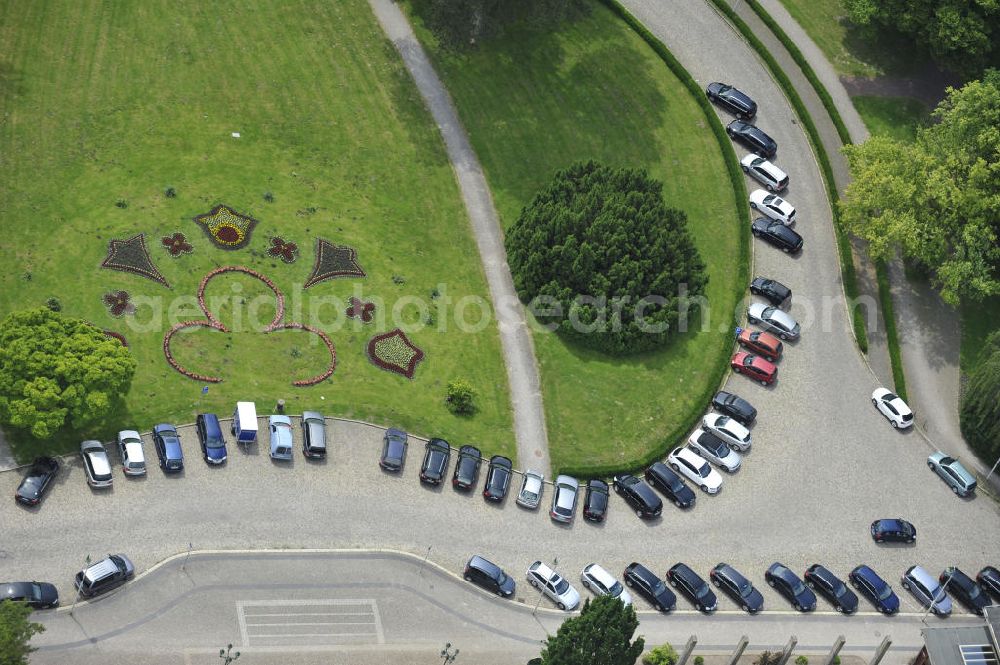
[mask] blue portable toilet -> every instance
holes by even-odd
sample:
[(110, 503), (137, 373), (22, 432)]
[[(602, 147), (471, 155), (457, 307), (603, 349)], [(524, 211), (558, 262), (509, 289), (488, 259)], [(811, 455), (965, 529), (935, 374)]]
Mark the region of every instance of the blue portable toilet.
[(246, 444), (255, 443), (257, 438), (258, 428), (258, 423), (255, 406), (254, 402), (237, 402), (233, 417), (232, 433), (238, 443)]

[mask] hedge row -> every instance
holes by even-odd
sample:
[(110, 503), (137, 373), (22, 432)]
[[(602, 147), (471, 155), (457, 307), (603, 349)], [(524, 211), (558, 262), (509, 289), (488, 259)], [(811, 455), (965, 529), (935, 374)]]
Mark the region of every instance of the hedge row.
[[(645, 41), (684, 85), (701, 108), (722, 151), (728, 175), (731, 182), (736, 211), (746, 210), (748, 196), (743, 175), (734, 149), (725, 130), (703, 90), (667, 48), (640, 22), (616, 0), (600, 0), (609, 8)], [(688, 433), (698, 425), (704, 412), (703, 405), (708, 405), (729, 370), (729, 350), (712, 365), (714, 369), (704, 389), (696, 402), (698, 406), (644, 456), (625, 465), (618, 464), (582, 464), (560, 468), (557, 472), (581, 478), (607, 477), (625, 471), (640, 471), (656, 461), (662, 460), (673, 447), (683, 442)], [(750, 265), (750, 238), (749, 213), (741, 216), (739, 274), (734, 288), (736, 301), (741, 298), (749, 281)]]
[(876, 273), (878, 285), (879, 298), (881, 303), (887, 338), (895, 393), (902, 397), (904, 401), (908, 401), (905, 377), (903, 370), (897, 328), (891, 296), (887, 264), (881, 260), (876, 262)]

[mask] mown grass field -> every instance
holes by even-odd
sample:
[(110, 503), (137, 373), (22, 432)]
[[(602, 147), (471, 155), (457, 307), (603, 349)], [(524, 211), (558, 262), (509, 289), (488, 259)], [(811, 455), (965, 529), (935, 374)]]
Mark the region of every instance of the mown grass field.
[(576, 160), (594, 159), (608, 164), (644, 168), (664, 183), (664, 200), (688, 214), (689, 227), (710, 275), (706, 296), (711, 306), (710, 330), (681, 336), (669, 350), (622, 359), (578, 348), (551, 334), (535, 333), (534, 340), (541, 373), (553, 470), (570, 465), (628, 465), (662, 443), (667, 433), (706, 405), (696, 402), (718, 367), (728, 361), (737, 295), (742, 290), (736, 281), (743, 211), (736, 210), (721, 151), (700, 108), (668, 68), (641, 39), (596, 1), (588, 16), (560, 27), (555, 33), (518, 31), (463, 55), (437, 49), (427, 30), (418, 30), (455, 102), (487, 175), (503, 224), (508, 227), (555, 172)]
[[(507, 381), (494, 325), (475, 335), (462, 334), (446, 320), (409, 336), (426, 353), (413, 381), (372, 367), (364, 351), (369, 337), (392, 327), (390, 323), (335, 329), (342, 301), (355, 292), (381, 300), (387, 317), (409, 297), (426, 300), (440, 283), (451, 297), (489, 296), (477, 253), (441, 139), (393, 47), (386, 41), (365, 0), (258, 2), (120, 2), (94, 0), (39, 2), (2, 1), (0, 15), (0, 315), (58, 298), (65, 313), (125, 334), (139, 364), (126, 408), (112, 428), (148, 429), (158, 421), (192, 422), (195, 409), (230, 414), (236, 399), (255, 400), (264, 415), (283, 397), (291, 413), (311, 408), (480, 445), (485, 451), (514, 454)], [(268, 275), (287, 296), (288, 320), (317, 323), (330, 333), (337, 350), (337, 369), (332, 378), (313, 388), (292, 388), (290, 380), (313, 376), (325, 369), (326, 350), (305, 332), (283, 332), (267, 336), (245, 329), (230, 336), (201, 330), (177, 342), (176, 355), (193, 370), (226, 378), (200, 398), (202, 384), (175, 373), (163, 359), (162, 338), (171, 321), (202, 317), (192, 305), (199, 281), (211, 268), (242, 264)], [(248, 249), (229, 252), (213, 247), (191, 218), (223, 202), (260, 220)], [(122, 272), (99, 269), (110, 239), (128, 237), (144, 231), (151, 256), (173, 288)], [(316, 237), (355, 247), (368, 278), (325, 281), (304, 292), (299, 289), (312, 270)], [(251, 277), (223, 275), (210, 285), (209, 294), (230, 299), (224, 316), (247, 322), (254, 294), (268, 295)], [(462, 376), (479, 389), (479, 413), (469, 419), (453, 417), (444, 407), (445, 383)], [(134, 317), (113, 320), (101, 300), (106, 292), (126, 289), (140, 305)], [(298, 243), (300, 257), (289, 265), (265, 255), (272, 235)], [(180, 230), (194, 246), (193, 254), (170, 258), (159, 238)], [(410, 322), (421, 318), (417, 306), (407, 306), (402, 317)], [(77, 444), (71, 432), (59, 445)]]

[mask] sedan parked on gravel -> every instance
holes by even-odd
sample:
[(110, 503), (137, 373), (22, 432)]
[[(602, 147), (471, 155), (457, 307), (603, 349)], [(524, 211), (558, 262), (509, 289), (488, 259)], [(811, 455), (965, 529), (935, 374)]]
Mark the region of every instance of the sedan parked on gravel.
[(743, 348), (753, 353), (763, 357), (770, 362), (775, 362), (780, 358), (783, 351), (783, 344), (779, 339), (770, 333), (761, 331), (755, 331), (748, 328), (738, 328), (737, 338), (737, 343)]
[(848, 588), (846, 584), (825, 567), (819, 564), (814, 564), (805, 571), (804, 578), (807, 586), (826, 598), (835, 608), (839, 612), (847, 614), (853, 613), (857, 610), (858, 600), (856, 595)]
[(499, 596), (508, 598), (514, 595), (516, 585), (513, 579), (509, 576), (497, 565), (479, 555), (475, 555), (467, 562), (463, 575), (464, 579), (481, 587)]
[(713, 82), (708, 85), (706, 93), (710, 101), (743, 120), (751, 120), (755, 117), (757, 110), (757, 104), (747, 95), (733, 86), (718, 82)]
[(727, 125), (726, 130), (730, 138), (742, 144), (752, 151), (769, 159), (773, 159), (777, 152), (777, 144), (771, 137), (754, 125), (740, 120), (735, 120)]
[(22, 602), (34, 609), (43, 609), (57, 607), (59, 603), (58, 591), (53, 584), (42, 582), (30, 581), (32, 582), (0, 582), (0, 602), (7, 600), (14, 602)]
[(513, 474), (513, 464), (509, 458), (499, 455), (494, 455), (490, 460), (483, 492), (483, 496), (487, 501), (498, 502), (503, 501), (507, 495)]
[(538, 508), (542, 496), (544, 485), (544, 475), (536, 471), (528, 470), (523, 475), (522, 487), (516, 499), (516, 503), (521, 506), (532, 510)]
[(910, 427), (913, 423), (913, 413), (906, 403), (899, 396), (884, 388), (878, 388), (873, 392), (871, 397), (873, 406), (888, 419), (893, 428), (901, 429)]
[(742, 459), (738, 453), (731, 449), (727, 443), (710, 432), (703, 430), (697, 430), (689, 436), (688, 445), (696, 453), (730, 473), (734, 473), (741, 467)]
[(796, 610), (805, 612), (814, 610), (816, 606), (816, 596), (799, 578), (795, 573), (781, 563), (774, 562), (765, 573), (765, 581), (774, 588), (790, 602)]
[(762, 303), (753, 303), (748, 306), (747, 313), (749, 322), (758, 325), (775, 334), (783, 340), (794, 340), (800, 338), (801, 326), (787, 313), (773, 306), (766, 305)]
[(667, 458), (667, 463), (676, 471), (687, 478), (707, 493), (714, 494), (719, 492), (723, 483), (722, 476), (714, 470), (708, 462), (690, 449), (682, 446), (674, 449)]
[(803, 244), (803, 237), (781, 222), (762, 217), (753, 220), (751, 230), (754, 236), (760, 238), (787, 253), (796, 253), (802, 250)]
[(113, 486), (113, 478), (110, 460), (106, 449), (103, 444), (95, 440), (88, 440), (81, 443), (81, 453), (88, 484), (95, 488), (106, 488)]
[(583, 514), (584, 518), (590, 521), (599, 522), (603, 521), (606, 516), (609, 503), (609, 487), (607, 483), (599, 479), (592, 479), (588, 481), (584, 499)]
[(731, 363), (731, 367), (736, 374), (743, 374), (765, 386), (773, 384), (777, 377), (777, 367), (772, 363), (759, 356), (743, 351), (739, 351), (732, 356)]
[(269, 429), (270, 457), (277, 460), (288, 461), (292, 460), (293, 443), (292, 424), (290, 418), (285, 415), (271, 415), (269, 418)]
[(976, 614), (981, 616), (984, 612), (984, 608), (992, 604), (988, 594), (981, 589), (978, 583), (956, 567), (948, 567), (939, 575), (938, 580), (942, 585), (946, 585), (947, 591), (957, 598), (961, 603)]
[(534, 561), (527, 571), (527, 579), (532, 586), (540, 590), (542, 594), (548, 597), (562, 610), (571, 611), (579, 605), (580, 597), (576, 589), (567, 581), (556, 572), (540, 561)]
[(976, 579), (981, 588), (986, 591), (999, 601), (1000, 599), (1000, 570), (993, 566), (986, 566), (977, 573)]
[(665, 582), (644, 566), (634, 561), (626, 567), (623, 575), (626, 585), (645, 597), (658, 611), (667, 612), (674, 610), (676, 606), (676, 595), (667, 587)]
[(553, 520), (565, 523), (573, 522), (577, 499), (579, 492), (579, 482), (573, 477), (566, 475), (558, 475), (555, 482), (550, 516)]
[(667, 571), (666, 577), (671, 586), (680, 590), (695, 606), (698, 610), (708, 614), (717, 610), (717, 600), (708, 583), (684, 563), (677, 563)]
[(971, 496), (975, 492), (977, 485), (976, 477), (971, 473), (957, 460), (938, 450), (929, 456), (927, 462), (929, 468), (939, 475), (952, 490), (956, 494), (964, 497)]
[(767, 278), (758, 276), (754, 278), (749, 287), (752, 294), (763, 297), (776, 306), (780, 306), (788, 300), (792, 295), (792, 290), (780, 282)]
[(646, 469), (644, 475), (647, 482), (662, 493), (679, 508), (690, 508), (695, 504), (696, 498), (695, 494), (683, 481), (679, 475), (662, 462), (656, 462)]
[(752, 425), (757, 415), (757, 410), (748, 401), (733, 393), (725, 391), (719, 391), (713, 398), (711, 407), (723, 414), (731, 417), (746, 426)]
[(58, 472), (60, 465), (56, 459), (51, 457), (38, 457), (34, 461), (15, 492), (15, 500), (23, 505), (34, 506), (40, 503)]
[(408, 436), (406, 432), (395, 428), (388, 428), (384, 434), (382, 452), (379, 460), (379, 464), (382, 469), (389, 472), (399, 472), (402, 468), (405, 461), (408, 444)]
[(768, 160), (756, 154), (750, 153), (741, 160), (741, 166), (744, 172), (764, 186), (769, 192), (780, 192), (788, 186), (789, 180), (788, 175)]
[(582, 569), (581, 578), (582, 585), (599, 596), (611, 596), (617, 598), (625, 605), (631, 605), (632, 601), (631, 596), (620, 581), (616, 580), (608, 571), (598, 564), (590, 563)]
[(221, 464), (227, 461), (227, 454), (225, 442), (217, 415), (212, 413), (203, 413), (196, 416), (196, 430), (204, 460), (210, 464)]
[(874, 541), (880, 543), (887, 542), (893, 542), (914, 543), (917, 535), (916, 530), (913, 524), (901, 518), (884, 518), (875, 521), (871, 524), (870, 531), (872, 537)]
[(899, 610), (900, 602), (889, 584), (882, 579), (875, 571), (868, 566), (862, 564), (853, 569), (849, 576), (852, 586), (876, 606), (879, 611), (887, 615), (895, 614)]
[(744, 426), (731, 417), (712, 413), (703, 417), (702, 424), (702, 429), (711, 433), (728, 444), (734, 451), (743, 452), (749, 450), (752, 444), (752, 437), (750, 431)]
[(662, 501), (646, 483), (630, 474), (622, 474), (614, 477), (613, 484), (615, 491), (622, 496), (640, 518), (656, 518), (662, 513)]
[(322, 414), (314, 411), (305, 411), (302, 416), (301, 422), (303, 439), (303, 455), (309, 459), (320, 459), (325, 458), (327, 450), (325, 426), (325, 419)]
[(452, 484), (455, 489), (467, 491), (476, 485), (482, 458), (480, 450), (474, 446), (470, 445), (462, 445), (459, 452), (452, 478)]
[(936, 578), (918, 564), (907, 569), (902, 578), (901, 583), (904, 589), (910, 591), (923, 607), (927, 608), (934, 614), (940, 616), (948, 616), (952, 610), (951, 600)]
[(175, 426), (164, 423), (153, 426), (152, 437), (160, 468), (167, 473), (183, 471), (183, 453), (178, 433)]
[(438, 485), (443, 479), (448, 467), (450, 460), (451, 449), (447, 441), (439, 438), (432, 438), (425, 445), (425, 452), (419, 476), (422, 483)]
[(119, 452), (122, 462), (124, 474), (128, 476), (137, 476), (146, 474), (146, 466), (143, 447), (141, 438), (138, 432), (133, 430), (124, 430), (118, 432), (117, 441)]
[(710, 571), (710, 578), (715, 586), (721, 589), (746, 612), (753, 614), (763, 610), (764, 600), (759, 591), (755, 589), (750, 581), (738, 571), (727, 563), (719, 563)]
[(751, 209), (756, 210), (762, 213), (767, 217), (780, 222), (788, 226), (794, 225), (796, 218), (796, 210), (790, 203), (775, 194), (769, 193), (763, 189), (757, 189), (750, 193), (749, 202)]

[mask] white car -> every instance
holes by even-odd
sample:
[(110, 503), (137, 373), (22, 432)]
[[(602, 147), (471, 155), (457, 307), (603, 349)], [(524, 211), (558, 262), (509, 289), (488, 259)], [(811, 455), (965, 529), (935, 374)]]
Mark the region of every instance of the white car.
[(527, 572), (527, 579), (530, 584), (556, 603), (559, 609), (570, 611), (574, 609), (579, 605), (580, 599), (579, 593), (571, 584), (542, 562), (536, 561), (529, 568)]
[(631, 596), (621, 583), (600, 565), (595, 563), (590, 563), (583, 570), (581, 574), (581, 581), (584, 587), (601, 596), (609, 595), (617, 598), (624, 604), (629, 606), (632, 602)]
[(795, 222), (796, 211), (794, 207), (786, 201), (774, 194), (769, 193), (762, 189), (756, 189), (750, 195), (750, 207), (755, 210), (758, 210), (766, 216), (772, 219), (780, 222), (787, 226), (792, 226)]
[(146, 467), (141, 437), (137, 431), (129, 430), (124, 430), (118, 432), (117, 442), (123, 466), (123, 470), (126, 475), (135, 476), (146, 474)]
[(689, 447), (696, 453), (730, 473), (737, 471), (741, 466), (742, 460), (741, 456), (729, 447), (727, 443), (711, 432), (699, 429), (690, 435), (688, 442)]
[(752, 446), (752, 438), (749, 429), (728, 416), (712, 413), (703, 417), (702, 426), (703, 430), (710, 432), (727, 443), (734, 451), (745, 452)]
[(540, 502), (544, 487), (544, 475), (536, 471), (529, 470), (524, 473), (522, 487), (516, 499), (517, 504), (530, 509), (537, 509)]
[(741, 161), (741, 166), (744, 172), (765, 186), (768, 191), (775, 192), (781, 191), (787, 187), (789, 182), (788, 175), (765, 158), (752, 153), (745, 156)]
[(783, 340), (798, 339), (801, 329), (800, 325), (790, 315), (776, 307), (761, 303), (753, 303), (747, 308), (748, 321), (753, 324), (757, 324), (766, 330), (775, 334)]
[(912, 426), (913, 422), (913, 413), (906, 403), (899, 397), (890, 391), (884, 388), (878, 388), (872, 394), (872, 403), (889, 421), (893, 428), (908, 428)]
[(673, 450), (667, 458), (667, 463), (676, 471), (685, 476), (704, 491), (710, 494), (715, 494), (720, 491), (722, 484), (722, 476), (708, 464), (706, 460), (690, 449), (682, 446)]

